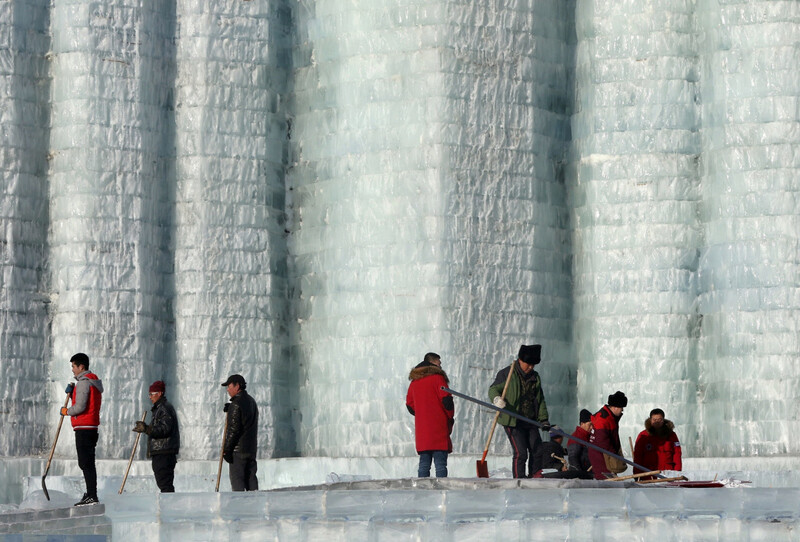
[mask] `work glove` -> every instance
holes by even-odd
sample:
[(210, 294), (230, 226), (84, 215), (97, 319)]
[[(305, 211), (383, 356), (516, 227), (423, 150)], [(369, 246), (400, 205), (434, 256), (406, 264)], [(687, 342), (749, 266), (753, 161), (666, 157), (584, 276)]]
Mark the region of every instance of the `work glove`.
[(62, 407), (61, 406), (60, 411), (61, 416), (67, 416), (67, 409), (66, 407)]
[(233, 462), (233, 453), (231, 452), (225, 451), (223, 454), (223, 458), (227, 463), (232, 464)]
[(506, 404), (506, 401), (500, 396), (496, 396), (492, 401), (495, 406), (499, 408), (505, 408)]
[(65, 391), (65, 392), (67, 395), (71, 395), (73, 391), (75, 386), (74, 383), (70, 383), (66, 386)]
[(223, 408), (223, 412), (227, 413), (229, 409), (230, 403), (225, 403)]
[(141, 433), (148, 433), (149, 429), (149, 428), (144, 422), (140, 421), (136, 421), (134, 427), (132, 431), (134, 432)]
[(551, 423), (550, 425), (549, 421), (544, 421), (543, 423), (542, 421), (541, 429), (542, 431), (549, 432), (551, 428)]

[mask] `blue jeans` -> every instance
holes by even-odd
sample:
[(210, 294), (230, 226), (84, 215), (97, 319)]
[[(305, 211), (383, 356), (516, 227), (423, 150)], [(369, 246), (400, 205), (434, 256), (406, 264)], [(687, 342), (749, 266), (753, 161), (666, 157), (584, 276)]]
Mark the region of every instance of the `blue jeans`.
[(419, 458), (418, 477), (429, 477), (430, 474), (432, 460), (435, 464), (436, 477), (447, 477), (447, 464), (448, 452), (436, 450), (434, 451), (427, 451), (419, 452)]

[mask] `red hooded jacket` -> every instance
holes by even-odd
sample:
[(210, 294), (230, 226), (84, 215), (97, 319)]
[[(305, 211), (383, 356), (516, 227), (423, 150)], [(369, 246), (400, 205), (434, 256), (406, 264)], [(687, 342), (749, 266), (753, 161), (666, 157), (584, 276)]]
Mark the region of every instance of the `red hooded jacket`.
[(415, 416), (415, 443), (417, 452), (430, 451), (445, 451), (452, 452), (452, 443), (450, 437), (454, 421), (454, 408), (451, 394), (440, 389), (443, 386), (447, 386), (449, 381), (445, 372), (435, 365), (423, 362), (411, 370), (409, 377), (410, 383), (407, 394), (406, 404), (410, 413)]
[[(598, 446), (615, 454), (621, 455), (621, 447), (619, 438), (618, 425), (619, 418), (614, 415), (610, 410), (607, 404), (602, 409), (591, 417), (593, 426), (589, 442)], [(589, 450), (589, 459), (592, 465), (592, 471), (596, 479), (606, 479), (603, 473), (608, 472), (603, 453), (591, 448)]]
[[(634, 462), (652, 470), (682, 470), (682, 453), (679, 440), (674, 431), (674, 423), (668, 420), (664, 420), (664, 425), (658, 429), (653, 428), (649, 417), (645, 422), (645, 430), (638, 435), (634, 449)], [(634, 472), (643, 472), (639, 469), (634, 469)]]

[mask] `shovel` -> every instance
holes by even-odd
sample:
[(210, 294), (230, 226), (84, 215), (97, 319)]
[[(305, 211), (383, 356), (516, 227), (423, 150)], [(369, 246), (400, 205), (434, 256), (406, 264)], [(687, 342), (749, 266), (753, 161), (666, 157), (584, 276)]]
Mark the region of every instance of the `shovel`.
[[(42, 489), (45, 496), (48, 501), (50, 500), (49, 494), (45, 483), (45, 479), (48, 473), (56, 447), (61, 428), (63, 423), (64, 415), (61, 415), (60, 418), (55, 435), (53, 444), (50, 452), (45, 471), (42, 477)], [(65, 409), (68, 405), (70, 397), (70, 393), (68, 393), (63, 406)]]
[(222, 468), (222, 465), (224, 457), (224, 452), (225, 442), (227, 437), (228, 425), (228, 419), (226, 413), (225, 423), (223, 432), (222, 443), (219, 461), (218, 468), (215, 490), (215, 492), (219, 492)]
[[(121, 485), (118, 494), (122, 495), (126, 481), (129, 474), (130, 469), (135, 456), (136, 451), (141, 434), (137, 432), (133, 448)], [(146, 422), (147, 411), (144, 411), (141, 422)]]
[[(476, 462), (477, 476), (480, 478), (489, 478), (488, 466), (486, 459), (487, 454), (500, 413), (498, 410), (493, 421), (483, 454), (481, 459)], [(508, 375), (500, 398), (504, 399), (514, 368), (515, 361), (512, 361)]]

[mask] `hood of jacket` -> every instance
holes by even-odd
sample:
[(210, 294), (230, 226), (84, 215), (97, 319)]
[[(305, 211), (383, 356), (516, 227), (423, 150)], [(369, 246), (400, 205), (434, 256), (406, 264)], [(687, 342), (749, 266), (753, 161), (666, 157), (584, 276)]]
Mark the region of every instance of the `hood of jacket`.
[(428, 376), (437, 374), (442, 376), (449, 385), (449, 380), (445, 372), (438, 366), (431, 364), (425, 365), (423, 362), (410, 371), (409, 378), (410, 381), (415, 381)]
[(672, 433), (674, 429), (674, 425), (672, 421), (665, 419), (662, 427), (657, 429), (652, 426), (649, 416), (644, 423), (646, 431), (651, 435), (659, 437), (667, 437)]
[(80, 373), (75, 377), (75, 381), (88, 381), (90, 385), (94, 387), (98, 392), (103, 393), (104, 389), (102, 381), (93, 373), (87, 370)]

